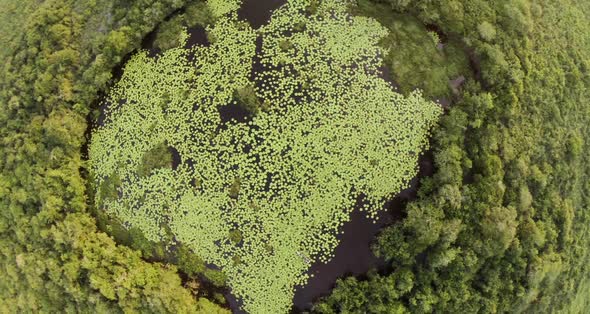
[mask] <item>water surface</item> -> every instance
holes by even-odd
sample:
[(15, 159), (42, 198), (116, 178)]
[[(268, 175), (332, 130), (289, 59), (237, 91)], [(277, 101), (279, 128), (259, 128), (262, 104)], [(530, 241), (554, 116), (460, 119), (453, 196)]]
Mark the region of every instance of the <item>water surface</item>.
[[(309, 310), (318, 298), (329, 295), (335, 284), (337, 279), (349, 276), (362, 276), (372, 269), (380, 271), (387, 271), (389, 267), (384, 260), (376, 257), (372, 252), (370, 247), (376, 236), (383, 227), (390, 225), (403, 218), (405, 205), (409, 201), (415, 198), (420, 177), (426, 176), (433, 173), (432, 155), (428, 153), (420, 158), (418, 176), (411, 181), (408, 188), (400, 193), (393, 199), (386, 203), (385, 210), (379, 212), (376, 224), (357, 208), (353, 210), (349, 221), (343, 225), (343, 233), (338, 235), (339, 243), (335, 250), (335, 257), (326, 263), (316, 262), (310, 268), (308, 273), (313, 275), (305, 286), (296, 287), (295, 296), (293, 302), (293, 312), (299, 312)], [(258, 28), (266, 23), (270, 19), (273, 10), (284, 4), (287, 0), (245, 0), (237, 15), (241, 18), (248, 21), (253, 28)], [(243, 121), (249, 115), (241, 107), (228, 105), (219, 109), (222, 119), (229, 120)], [(209, 45), (205, 29), (200, 26), (189, 28), (189, 37), (187, 46), (202, 45)], [(153, 46), (158, 33), (152, 32), (143, 40), (142, 48), (149, 51), (150, 56), (155, 57), (162, 51)], [(234, 297), (229, 289), (225, 293), (230, 309), (235, 313), (244, 313), (240, 308), (242, 302)], [(392, 80), (390, 70), (386, 67), (382, 67), (382, 78), (391, 83), (393, 87), (397, 89), (397, 84)], [(174, 167), (181, 163), (180, 157), (176, 151), (171, 149)], [(259, 61), (254, 59), (254, 71), (263, 71)], [(123, 68), (118, 68), (113, 73), (116, 78), (120, 78)], [(261, 49), (262, 39), (258, 38), (257, 50)], [(101, 123), (104, 117), (98, 122)]]

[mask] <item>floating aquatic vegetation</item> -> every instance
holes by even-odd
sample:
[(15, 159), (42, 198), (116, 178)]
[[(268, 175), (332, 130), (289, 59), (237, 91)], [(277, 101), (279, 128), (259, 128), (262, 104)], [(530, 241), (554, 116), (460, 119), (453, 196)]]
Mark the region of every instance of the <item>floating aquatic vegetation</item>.
[[(306, 272), (312, 262), (330, 260), (338, 242), (336, 236), (360, 199), (367, 214), (374, 218), (385, 201), (401, 191), (416, 174), (418, 154), (426, 148), (428, 133), (442, 110), (415, 92), (406, 97), (395, 92), (391, 84), (381, 78), (382, 51), (377, 44), (388, 32), (373, 19), (348, 15), (346, 1), (324, 0), (309, 15), (311, 0), (291, 0), (274, 12), (270, 23), (256, 32), (236, 17), (240, 2), (216, 0), (208, 3), (218, 20), (206, 30), (214, 40), (209, 47), (174, 48), (153, 59), (141, 51), (130, 60), (120, 81), (109, 94), (105, 124), (94, 131), (90, 148), (91, 169), (97, 184), (97, 203), (131, 226), (140, 228), (148, 239), (158, 241), (168, 231), (208, 262), (220, 266), (228, 276), (228, 283), (235, 295), (243, 300), (245, 310), (252, 313), (276, 313), (289, 311), (296, 285), (304, 285), (308, 277)], [(162, 151), (162, 145), (168, 145), (178, 152), (181, 162), (177, 167), (146, 168), (142, 163), (150, 159), (146, 154)], [(251, 114), (245, 121), (224, 120), (219, 109), (246, 101)], [(262, 37), (262, 48), (258, 55), (261, 65), (251, 79), (258, 35)], [(118, 193), (100, 191), (110, 182), (116, 177)]]

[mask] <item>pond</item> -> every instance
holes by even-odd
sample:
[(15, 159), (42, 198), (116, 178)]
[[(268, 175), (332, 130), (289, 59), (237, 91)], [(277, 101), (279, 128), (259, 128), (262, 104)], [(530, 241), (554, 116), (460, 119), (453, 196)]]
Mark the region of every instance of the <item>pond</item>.
[[(373, 254), (371, 250), (371, 243), (382, 228), (403, 218), (405, 204), (416, 197), (416, 192), (420, 177), (432, 174), (433, 166), (431, 154), (427, 153), (419, 160), (419, 175), (410, 182), (410, 186), (386, 204), (386, 210), (380, 212), (376, 224), (357, 208), (352, 213), (349, 221), (343, 225), (343, 233), (338, 236), (339, 242), (333, 259), (326, 263), (317, 262), (312, 265), (308, 272), (313, 275), (305, 285), (296, 287), (295, 296), (293, 302), (295, 312), (309, 310), (313, 304), (318, 298), (328, 295), (333, 288), (337, 279), (351, 275), (360, 277), (372, 269), (383, 271), (388, 269), (387, 263)], [(286, 0), (245, 0), (238, 13), (239, 17), (248, 21), (255, 29), (265, 24), (271, 16), (273, 10), (283, 4)], [(222, 118), (227, 120), (232, 119), (239, 121), (247, 118), (248, 112), (239, 107), (231, 106), (224, 106), (220, 111)], [(205, 29), (197, 26), (189, 29), (188, 45), (208, 45), (207, 36)], [(153, 46), (157, 34), (153, 32), (144, 39), (142, 47), (150, 51), (150, 56), (156, 56), (160, 52)], [(240, 302), (227, 291), (226, 296), (230, 308), (236, 313), (244, 313), (240, 309)], [(389, 69), (383, 67), (383, 78), (387, 80), (394, 86)], [(174, 167), (181, 163), (180, 157), (176, 151), (172, 151)], [(120, 68), (113, 72), (116, 77), (120, 77), (122, 73)], [(99, 125), (102, 124), (103, 116), (99, 120)], [(257, 61), (253, 60), (258, 71)]]

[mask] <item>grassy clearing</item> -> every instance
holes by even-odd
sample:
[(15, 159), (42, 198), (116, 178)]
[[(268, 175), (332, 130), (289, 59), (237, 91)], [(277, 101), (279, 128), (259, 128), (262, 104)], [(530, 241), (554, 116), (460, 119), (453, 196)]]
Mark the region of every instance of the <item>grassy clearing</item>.
[[(374, 19), (349, 15), (346, 1), (324, 1), (292, 0), (275, 12), (270, 23), (256, 32), (237, 18), (236, 11), (240, 4), (210, 0), (209, 7), (217, 22), (206, 29), (213, 40), (210, 47), (171, 48), (154, 60), (142, 51), (130, 60), (120, 81), (109, 96), (110, 105), (104, 125), (95, 130), (90, 148), (91, 169), (97, 181), (97, 201), (109, 213), (133, 227), (140, 229), (148, 240), (160, 241), (170, 233), (205, 261), (219, 266), (223, 269), (233, 293), (244, 300), (244, 309), (252, 313), (285, 312), (290, 308), (295, 286), (304, 284), (309, 276), (305, 273), (312, 261), (329, 261), (337, 244), (336, 236), (360, 197), (364, 200), (363, 208), (371, 218), (382, 208), (383, 202), (399, 192), (416, 173), (417, 157), (427, 145), (428, 134), (441, 112), (441, 108), (415, 92), (406, 96), (396, 93), (391, 85), (380, 77), (384, 51), (378, 44), (389, 32)], [(235, 105), (257, 112), (244, 122), (224, 121), (219, 108)], [(163, 143), (175, 148), (181, 158), (181, 164), (175, 169), (146, 157), (153, 153), (164, 155)], [(263, 36), (263, 47), (259, 56), (264, 70), (255, 74), (254, 81), (249, 81), (257, 36)], [(117, 193), (103, 193), (103, 187), (114, 176), (121, 178)]]

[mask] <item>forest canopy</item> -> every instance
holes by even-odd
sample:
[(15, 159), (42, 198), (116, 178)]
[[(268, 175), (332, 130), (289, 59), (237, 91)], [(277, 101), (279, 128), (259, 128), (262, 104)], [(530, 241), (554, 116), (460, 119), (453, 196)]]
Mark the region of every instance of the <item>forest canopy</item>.
[[(249, 311), (289, 311), (292, 284), (303, 281), (309, 259), (326, 260), (336, 245), (335, 235), (362, 194), (369, 216), (382, 210), (382, 202), (400, 191), (415, 174), (419, 151), (431, 147), (435, 168), (433, 176), (421, 178), (417, 199), (407, 203), (402, 219), (383, 229), (372, 245), (374, 253), (386, 261), (386, 266), (362, 276), (342, 278), (310, 311), (319, 313), (476, 312), (584, 313), (589, 306), (590, 280), (588, 265), (590, 243), (588, 137), (590, 93), (590, 3), (582, 0), (445, 0), (356, 0), (346, 7), (342, 1), (290, 0), (289, 5), (275, 10), (270, 23), (256, 29), (236, 15), (241, 1), (131, 0), (0, 0), (0, 312), (99, 312), (228, 313), (224, 287), (235, 289)], [(245, 264), (276, 251), (295, 261), (266, 271), (283, 278), (278, 289), (256, 272), (244, 277)], [(298, 210), (272, 211), (270, 205), (253, 202), (263, 194), (281, 193), (290, 197)], [(207, 44), (190, 48), (188, 29), (203, 28)], [(206, 238), (195, 237), (193, 231), (206, 213), (212, 217)], [(156, 57), (140, 49), (151, 36), (161, 53)], [(245, 231), (231, 224), (240, 217), (254, 221)], [(225, 119), (221, 112), (230, 106), (245, 115)], [(209, 204), (206, 212), (184, 210), (193, 203)], [(287, 233), (280, 223), (287, 216), (297, 223)], [(162, 189), (151, 199), (143, 197), (156, 184)], [(280, 209), (292, 208), (286, 199), (274, 198)], [(266, 232), (256, 229), (256, 219), (269, 223)], [(403, 94), (398, 94), (386, 78), (389, 74)], [(226, 204), (235, 216), (218, 214)], [(300, 193), (309, 193), (309, 203), (300, 202)], [(299, 171), (279, 172), (280, 166), (294, 167)], [(284, 158), (253, 161), (269, 154)], [(345, 134), (346, 141), (332, 139), (334, 134)], [(220, 264), (230, 271), (210, 267), (210, 262)], [(165, 189), (185, 192), (182, 199)], [(266, 72), (253, 69), (266, 61)], [(266, 173), (273, 169), (269, 189)], [(350, 132), (350, 125), (365, 132)]]

